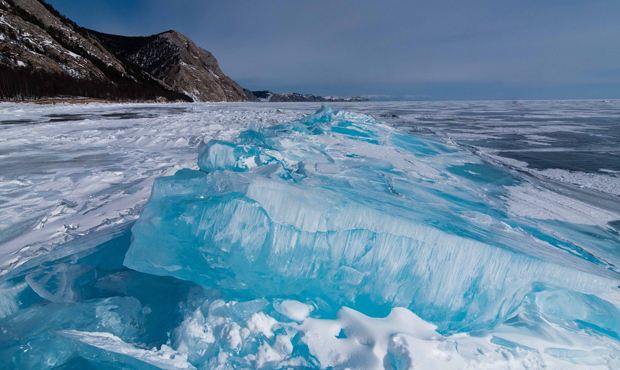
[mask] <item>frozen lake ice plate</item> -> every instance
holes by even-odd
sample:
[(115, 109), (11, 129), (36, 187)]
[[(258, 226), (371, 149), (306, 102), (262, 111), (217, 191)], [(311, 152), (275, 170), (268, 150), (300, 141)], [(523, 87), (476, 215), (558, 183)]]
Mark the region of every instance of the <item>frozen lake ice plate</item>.
[[(615, 203), (604, 204), (589, 191), (551, 182), (491, 155), (483, 154), (443, 135), (415, 133), (355, 111), (325, 108), (299, 118), (311, 105), (292, 105), (287, 109), (247, 105), (188, 105), (181, 114), (121, 118), (137, 125), (134, 132), (157, 142), (167, 137), (163, 147), (135, 137), (118, 163), (138, 163), (142, 175), (126, 179), (132, 172), (119, 168), (116, 179), (91, 181), (81, 190), (86, 196), (66, 197), (65, 207), (76, 211), (60, 214), (56, 220), (64, 225), (103, 208), (84, 235), (68, 232), (58, 236), (35, 231), (6, 234), (3, 254), (15, 256), (20, 239), (45, 248), (39, 255), (19, 255), (20, 263), (7, 264), (0, 288), (0, 359), (14, 367), (45, 368), (369, 368), (617, 368), (620, 364), (619, 235), (613, 224), (619, 217)], [(135, 215), (112, 223), (99, 223), (113, 202), (135, 208)], [(97, 107), (86, 127), (108, 127), (110, 121), (100, 122), (108, 108)], [(200, 124), (220, 114), (223, 121), (238, 116), (237, 124), (226, 127)], [(92, 211), (79, 205), (93, 194), (104, 194)], [(191, 145), (174, 137), (204, 133)], [(374, 107), (365, 108), (380, 115), (389, 105)], [(124, 143), (120, 136), (97, 148)], [(85, 132), (65, 124), (58, 127), (69, 132)], [(10, 200), (5, 208), (21, 216)], [(97, 171), (109, 164), (94, 164)], [(129, 182), (137, 191), (126, 191)]]

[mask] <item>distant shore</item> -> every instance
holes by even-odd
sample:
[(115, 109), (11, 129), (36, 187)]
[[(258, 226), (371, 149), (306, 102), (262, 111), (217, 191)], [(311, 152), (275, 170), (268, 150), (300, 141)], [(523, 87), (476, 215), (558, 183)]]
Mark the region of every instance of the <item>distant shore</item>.
[[(176, 101), (172, 101), (164, 99), (136, 100), (129, 100), (125, 99), (121, 100), (102, 99), (89, 97), (77, 96), (60, 96), (58, 97), (26, 98), (14, 99), (0, 99), (0, 103), (13, 103), (36, 104), (46, 105), (49, 104), (87, 104), (92, 103), (115, 104), (123, 103), (136, 104), (151, 104), (174, 103), (187, 103), (189, 102), (180, 100)], [(288, 103), (311, 102), (336, 103), (343, 102), (365, 102), (370, 101), (355, 97), (357, 98), (351, 99), (346, 98), (329, 100), (328, 99), (320, 100), (276, 100), (272, 101), (266, 100), (247, 101), (245, 102), (266, 103)], [(206, 103), (234, 103), (227, 101), (200, 101)]]

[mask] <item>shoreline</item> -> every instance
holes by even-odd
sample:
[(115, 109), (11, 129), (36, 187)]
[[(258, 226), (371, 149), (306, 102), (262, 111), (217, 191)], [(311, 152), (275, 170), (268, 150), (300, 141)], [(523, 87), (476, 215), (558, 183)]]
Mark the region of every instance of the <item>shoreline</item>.
[(0, 99), (0, 103), (27, 104), (52, 105), (59, 104), (88, 104), (92, 103), (113, 104), (121, 104), (125, 103), (130, 104), (160, 104), (183, 103), (190, 103), (190, 102), (178, 100), (174, 101), (146, 100), (117, 100), (101, 99), (86, 97), (44, 97), (46, 98), (34, 99), (33, 98), (14, 100), (4, 99)]
[(245, 100), (246, 101), (199, 101), (189, 102), (180, 100), (170, 101), (146, 100), (112, 100), (83, 97), (47, 97), (38, 99), (31, 98), (15, 100), (9, 99), (0, 99), (0, 104), (33, 104), (44, 105), (67, 104), (89, 104), (93, 103), (106, 104), (174, 104), (183, 103), (187, 104), (198, 103), (244, 103), (279, 104), (318, 103), (328, 104), (335, 103), (381, 103), (400, 102), (423, 103), (449, 103), (447, 102), (460, 103), (501, 102), (519, 103), (524, 102), (582, 102), (593, 101), (607, 103), (613, 103), (620, 102), (620, 98), (597, 99), (593, 98), (548, 99), (494, 99), (462, 100), (458, 99), (446, 100), (414, 100), (400, 99), (396, 98), (392, 100), (374, 100), (358, 101), (352, 100), (318, 101), (277, 101), (279, 102)]
[(4, 103), (17, 104), (32, 104), (45, 105), (68, 104), (90, 104), (94, 103), (105, 104), (178, 104), (182, 103), (186, 104), (199, 103), (246, 103), (275, 104), (318, 103), (324, 104), (343, 103), (363, 103), (374, 102), (372, 101), (353, 101), (345, 100), (323, 101), (303, 101), (299, 102), (295, 101), (278, 102), (260, 101), (254, 101), (250, 100), (242, 101), (198, 101), (190, 102), (178, 100), (172, 101), (144, 100), (110, 100), (91, 98), (83, 98), (52, 98), (32, 99), (10, 100), (0, 100), (0, 104)]

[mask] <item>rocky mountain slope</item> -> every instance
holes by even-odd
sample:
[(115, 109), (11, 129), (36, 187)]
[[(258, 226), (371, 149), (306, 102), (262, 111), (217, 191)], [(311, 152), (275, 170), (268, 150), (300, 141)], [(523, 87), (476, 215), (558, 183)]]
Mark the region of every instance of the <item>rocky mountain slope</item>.
[(211, 53), (198, 47), (186, 37), (173, 31), (145, 37), (129, 37), (104, 34), (85, 29), (59, 14), (54, 8), (40, 0), (0, 0), (0, 99), (28, 99), (63, 95), (82, 96), (111, 100), (138, 100), (233, 101), (254, 100), (253, 94), (249, 94), (221, 71), (215, 58)]
[(172, 30), (146, 37), (130, 37), (100, 33), (89, 30), (89, 34), (96, 38), (109, 50), (120, 59), (137, 66), (176, 91), (184, 94), (196, 101), (232, 101), (249, 100), (245, 90), (222, 72), (215, 57), (209, 52), (199, 47), (184, 35)]

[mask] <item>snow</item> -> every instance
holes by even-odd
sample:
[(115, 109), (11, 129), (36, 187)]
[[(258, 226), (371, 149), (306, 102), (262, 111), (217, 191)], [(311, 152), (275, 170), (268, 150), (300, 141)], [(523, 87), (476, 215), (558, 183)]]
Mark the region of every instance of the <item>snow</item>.
[(601, 169), (604, 174), (598, 173), (588, 173), (577, 171), (570, 171), (558, 169), (534, 170), (530, 169), (531, 172), (538, 174), (547, 178), (559, 181), (563, 183), (569, 183), (579, 187), (593, 189), (601, 192), (620, 196), (620, 176), (617, 171)]
[(73, 52), (67, 50), (66, 53), (70, 56), (75, 59), (81, 59), (81, 56)]
[[(0, 200), (0, 275), (34, 257), (45, 254), (56, 246), (98, 231), (102, 234), (135, 220), (148, 196), (154, 178), (171, 173), (180, 168), (194, 166), (199, 144), (212, 138), (229, 138), (245, 127), (268, 124), (292, 119), (298, 116), (299, 112), (287, 111), (276, 113), (274, 108), (266, 107), (249, 108), (217, 105), (142, 105), (134, 104), (104, 105), (98, 104), (45, 106), (21, 104), (1, 104), (0, 109), (0, 120), (23, 120), (23, 125), (0, 125)], [(78, 225), (77, 229), (66, 228), (65, 225)]]
[[(209, 287), (216, 281), (217, 287), (235, 294), (241, 291), (254, 296), (292, 294), (302, 287), (330, 301), (366, 310), (385, 305), (408, 307), (446, 331), (485, 326), (508, 317), (537, 284), (597, 295), (617, 295), (615, 275), (602, 266), (614, 266), (618, 256), (601, 253), (586, 259), (576, 253), (581, 250), (596, 251), (591, 239), (573, 240), (576, 245), (566, 245), (564, 225), (540, 224), (531, 217), (597, 225), (614, 219), (616, 215), (576, 201), (570, 207), (561, 195), (544, 197), (531, 191), (531, 184), (480, 161), (476, 157), (447, 144), (402, 133), (365, 115), (325, 109), (292, 123), (241, 132), (237, 139), (229, 142), (213, 141), (204, 146), (198, 160), (200, 171), (182, 170), (174, 175), (157, 179), (149, 202), (132, 230), (133, 240), (125, 256), (124, 266), (149, 274), (171, 276)], [(369, 296), (363, 306), (354, 305), (358, 296)], [(239, 165), (251, 157), (256, 166)], [(484, 214), (491, 220), (480, 226)], [(480, 214), (472, 222), (471, 211)]]
[(184, 356), (180, 355), (168, 346), (164, 345), (158, 350), (147, 350), (139, 348), (125, 342), (115, 335), (105, 332), (83, 332), (75, 330), (67, 330), (59, 332), (61, 335), (81, 342), (90, 346), (95, 347), (113, 353), (128, 356), (155, 367), (165, 369), (197, 369), (190, 364)]
[(258, 100), (262, 102), (268, 102), (272, 99), (270, 98), (274, 95), (272, 93), (268, 93), (266, 97), (264, 98), (259, 98)]
[(509, 191), (508, 198), (509, 198), (508, 207), (509, 212), (515, 215), (540, 219), (555, 220), (559, 220), (575, 224), (600, 225), (604, 225), (619, 218), (619, 214), (600, 209), (594, 206), (578, 200), (541, 188), (537, 188), (530, 184), (520, 185), (521, 186), (508, 187)]
[[(620, 217), (614, 185), (619, 173), (612, 160), (578, 171), (557, 168), (539, 169), (507, 156), (489, 143), (523, 132), (522, 146), (542, 146), (556, 152), (562, 135), (546, 140), (556, 129), (593, 140), (587, 125), (579, 117), (593, 119), (613, 113), (614, 102), (524, 103), (526, 116), (507, 102), (389, 103), (342, 104), (344, 111), (324, 109), (310, 116), (317, 104), (226, 103), (216, 104), (118, 104), (54, 105), (0, 104), (0, 342), (0, 360), (9, 367), (48, 369), (69, 365), (77, 358), (98, 367), (193, 369), (272, 368), (619, 369), (620, 295), (618, 290), (619, 238), (614, 225)], [(500, 112), (536, 123), (519, 128), (494, 117)], [(459, 125), (478, 110), (483, 117), (478, 124)]]
[(78, 78), (85, 77), (81, 75), (79, 71), (65, 64), (61, 63), (60, 66), (68, 75), (74, 78)]
[(296, 321), (302, 321), (306, 319), (310, 314), (313, 310), (312, 306), (293, 300), (285, 300), (278, 303), (274, 306), (277, 311), (285, 316), (290, 319)]
[[(334, 368), (377, 369), (390, 368), (493, 369), (570, 368), (578, 369), (611, 368), (618, 365), (618, 343), (606, 343), (598, 338), (580, 335), (567, 342), (537, 338), (519, 326), (502, 326), (493, 334), (474, 335), (463, 334), (443, 335), (437, 332), (436, 326), (423, 320), (408, 309), (395, 307), (384, 317), (370, 317), (345, 306), (331, 319), (307, 317), (295, 323), (286, 318), (278, 321), (269, 315), (278, 302), (259, 300), (242, 302), (217, 300), (203, 303), (202, 308), (190, 314), (175, 332), (177, 353), (199, 367), (218, 368), (227, 364), (233, 359), (238, 367), (263, 368), (274, 362), (281, 367), (296, 365), (314, 368)], [(261, 329), (243, 321), (245, 315), (268, 317), (270, 330), (265, 334)], [(549, 322), (544, 328), (551, 338), (562, 335), (562, 328)], [(312, 356), (309, 360), (296, 355), (305, 345)], [(233, 344), (229, 340), (231, 331), (238, 334)], [(300, 337), (301, 341), (290, 342), (293, 337)], [(209, 352), (210, 356), (195, 356)]]
[(200, 101), (199, 92), (195, 88), (190, 92), (183, 90), (183, 93), (191, 98), (192, 98), (193, 101), (196, 102)]
[(208, 71), (211, 75), (211, 76), (217, 80), (221, 79), (220, 78), (213, 70), (209, 69)]
[(4, 15), (0, 15), (0, 24), (2, 24), (10, 28), (11, 29), (15, 30), (15, 27), (10, 24), (6, 19)]
[(273, 335), (273, 328), (277, 323), (277, 321), (271, 317), (261, 312), (257, 313), (254, 313), (247, 322), (248, 329), (252, 332), (260, 333), (267, 338), (271, 338)]

